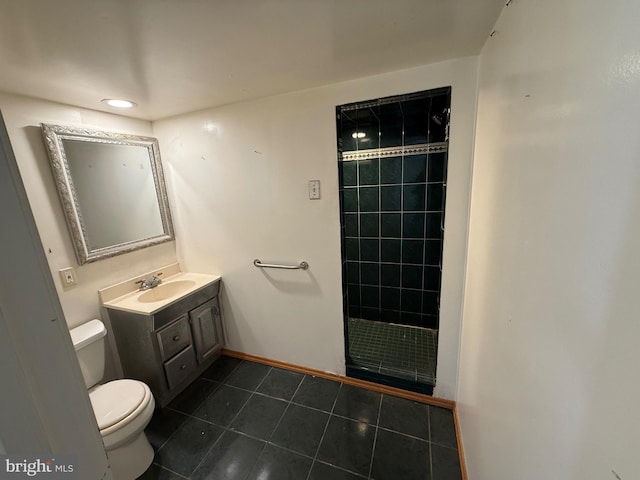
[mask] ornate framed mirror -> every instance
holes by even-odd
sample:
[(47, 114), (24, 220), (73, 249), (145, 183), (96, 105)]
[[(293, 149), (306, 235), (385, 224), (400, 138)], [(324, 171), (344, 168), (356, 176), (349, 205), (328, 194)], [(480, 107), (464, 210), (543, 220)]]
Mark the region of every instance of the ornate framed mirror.
[(57, 125), (41, 124), (55, 181), (79, 265), (154, 245), (174, 239), (174, 235), (157, 138), (147, 137)]

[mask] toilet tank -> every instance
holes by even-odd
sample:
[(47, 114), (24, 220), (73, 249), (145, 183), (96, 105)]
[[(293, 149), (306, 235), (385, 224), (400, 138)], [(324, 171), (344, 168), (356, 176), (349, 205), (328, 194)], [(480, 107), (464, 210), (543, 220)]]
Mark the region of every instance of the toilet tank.
[(105, 355), (104, 338), (107, 332), (105, 326), (100, 320), (94, 319), (70, 330), (72, 341), (77, 355), (84, 380), (87, 388), (94, 386), (103, 378), (105, 363)]

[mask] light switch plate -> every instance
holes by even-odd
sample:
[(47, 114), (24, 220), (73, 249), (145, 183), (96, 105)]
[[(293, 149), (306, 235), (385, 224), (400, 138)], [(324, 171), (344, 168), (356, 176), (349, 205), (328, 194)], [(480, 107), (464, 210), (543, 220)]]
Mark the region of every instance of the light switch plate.
[(320, 180), (311, 180), (308, 182), (309, 190), (309, 199), (313, 200), (316, 199), (320, 199)]
[(59, 274), (62, 282), (63, 287), (67, 288), (73, 286), (77, 284), (75, 273), (73, 267), (69, 267), (59, 270)]

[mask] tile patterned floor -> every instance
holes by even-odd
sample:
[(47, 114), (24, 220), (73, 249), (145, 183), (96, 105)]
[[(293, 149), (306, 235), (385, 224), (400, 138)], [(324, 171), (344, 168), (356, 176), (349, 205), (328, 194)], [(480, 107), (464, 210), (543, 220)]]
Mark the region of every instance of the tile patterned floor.
[(437, 354), (437, 330), (359, 319), (349, 318), (348, 323), (349, 347), (349, 354), (354, 366), (399, 378), (410, 380), (434, 386)]
[(236, 480), (351, 480), (364, 479), (387, 480), (461, 480), (461, 475), (452, 413), (448, 410), (378, 393), (333, 381), (227, 357), (222, 357), (166, 408), (157, 410), (146, 432), (156, 453), (153, 464), (140, 479), (147, 480)]

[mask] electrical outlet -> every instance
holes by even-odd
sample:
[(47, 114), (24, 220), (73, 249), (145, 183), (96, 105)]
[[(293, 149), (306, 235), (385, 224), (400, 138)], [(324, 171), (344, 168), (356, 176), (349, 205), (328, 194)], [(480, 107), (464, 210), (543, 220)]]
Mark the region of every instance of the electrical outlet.
[(59, 270), (59, 272), (63, 287), (69, 287), (73, 286), (77, 284), (75, 273), (73, 267), (70, 267)]
[(320, 180), (310, 180), (308, 184), (309, 186), (309, 199), (320, 199)]

